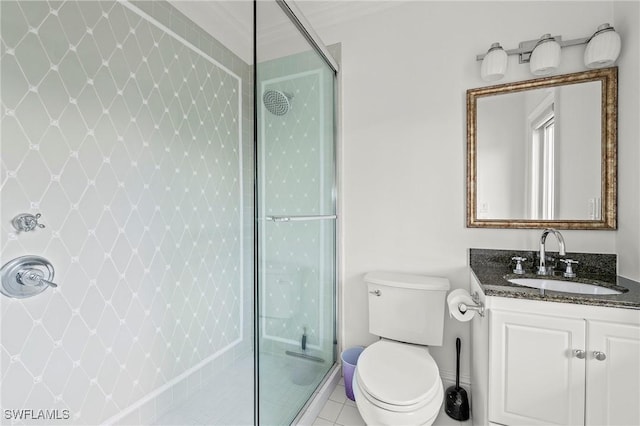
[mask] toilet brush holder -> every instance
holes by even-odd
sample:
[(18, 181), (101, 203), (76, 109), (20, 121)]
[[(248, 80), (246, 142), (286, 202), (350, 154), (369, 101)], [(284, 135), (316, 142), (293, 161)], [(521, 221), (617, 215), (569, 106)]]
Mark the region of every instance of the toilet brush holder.
[(446, 392), (445, 401), (445, 411), (449, 417), (457, 420), (464, 421), (469, 419), (469, 405), (468, 396), (465, 389), (461, 388), (459, 384), (460, 356), (461, 346), (461, 342), (460, 338), (456, 338), (456, 385), (448, 388)]

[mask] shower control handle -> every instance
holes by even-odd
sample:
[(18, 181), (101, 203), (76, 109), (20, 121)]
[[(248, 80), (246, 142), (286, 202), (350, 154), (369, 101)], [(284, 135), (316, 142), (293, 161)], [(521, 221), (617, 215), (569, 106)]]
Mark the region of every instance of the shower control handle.
[(16, 276), (16, 281), (20, 284), (28, 286), (38, 286), (44, 284), (48, 285), (50, 287), (55, 288), (59, 286), (55, 283), (44, 278), (44, 274), (41, 270), (33, 268), (34, 269), (27, 269), (19, 271)]
[(59, 286), (53, 281), (55, 273), (53, 265), (45, 258), (37, 255), (26, 255), (14, 259), (6, 263), (0, 270), (0, 293), (8, 297), (20, 299), (31, 297), (36, 295), (44, 291), (49, 288), (55, 289)]
[(380, 295), (381, 297), (381, 291), (378, 289), (379, 290), (369, 291), (369, 293), (379, 297)]

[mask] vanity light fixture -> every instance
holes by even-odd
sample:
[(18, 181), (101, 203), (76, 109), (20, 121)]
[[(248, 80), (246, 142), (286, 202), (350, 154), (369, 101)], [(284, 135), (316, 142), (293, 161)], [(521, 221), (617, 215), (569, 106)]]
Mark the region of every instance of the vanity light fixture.
[(529, 63), (531, 71), (534, 75), (547, 75), (557, 71), (560, 63), (561, 48), (587, 44), (584, 56), (584, 60), (586, 68), (600, 68), (612, 66), (618, 57), (621, 47), (620, 35), (616, 33), (614, 28), (607, 23), (599, 26), (594, 34), (588, 37), (563, 41), (561, 36), (553, 36), (546, 34), (539, 39), (520, 42), (518, 48), (514, 49), (504, 50), (499, 43), (493, 43), (487, 53), (477, 55), (475, 60), (482, 61), (481, 70), (481, 78), (486, 81), (497, 81), (506, 75), (508, 55), (519, 55), (519, 63)]

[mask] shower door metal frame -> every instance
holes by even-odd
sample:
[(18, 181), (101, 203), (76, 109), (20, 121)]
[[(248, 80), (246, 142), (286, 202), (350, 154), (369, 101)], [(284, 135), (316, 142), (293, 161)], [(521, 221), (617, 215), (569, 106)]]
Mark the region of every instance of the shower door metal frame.
[(339, 65), (330, 53), (327, 48), (299, 9), (292, 0), (275, 0), (285, 14), (289, 17), (291, 21), (312, 46), (320, 55), (336, 75), (340, 69)]
[[(339, 260), (339, 250), (341, 246), (339, 242), (340, 230), (340, 206), (338, 202), (337, 191), (340, 186), (338, 168), (340, 156), (339, 146), (341, 146), (339, 128), (341, 91), (340, 66), (293, 0), (274, 0), (302, 35), (330, 68), (333, 72), (333, 138), (334, 168), (333, 185), (331, 198), (335, 208), (335, 215), (309, 216), (270, 216), (264, 219), (276, 221), (321, 220), (334, 220), (334, 269), (335, 273), (333, 291), (334, 298), (333, 345), (333, 357), (335, 366), (339, 355), (338, 321), (341, 312), (338, 288), (341, 266)], [(258, 315), (259, 309), (259, 269), (258, 220), (259, 209), (258, 190), (259, 186), (258, 177), (258, 130), (257, 110), (261, 98), (258, 94), (257, 69), (257, 0), (253, 0), (253, 53), (254, 121), (254, 215), (256, 219), (254, 223), (254, 300), (253, 304), (254, 312), (254, 425), (259, 425), (260, 413), (259, 382), (259, 335), (260, 319)], [(301, 412), (310, 404), (308, 400)]]

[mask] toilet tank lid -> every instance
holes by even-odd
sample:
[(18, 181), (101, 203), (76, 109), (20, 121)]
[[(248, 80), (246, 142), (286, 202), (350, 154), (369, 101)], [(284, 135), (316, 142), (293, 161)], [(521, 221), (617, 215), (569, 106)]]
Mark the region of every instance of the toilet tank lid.
[(376, 271), (365, 274), (364, 281), (369, 283), (404, 288), (430, 290), (449, 290), (450, 286), (449, 280), (445, 278), (421, 275), (391, 272)]

